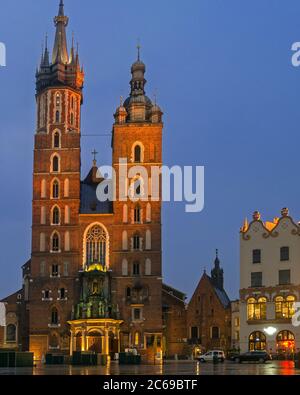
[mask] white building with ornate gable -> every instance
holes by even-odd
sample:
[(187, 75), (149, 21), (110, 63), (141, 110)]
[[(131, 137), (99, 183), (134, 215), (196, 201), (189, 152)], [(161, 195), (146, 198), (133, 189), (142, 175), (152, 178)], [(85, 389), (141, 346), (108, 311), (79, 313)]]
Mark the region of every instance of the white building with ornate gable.
[(246, 219), (240, 231), (240, 342), (241, 353), (250, 350), (267, 350), (273, 354), (278, 353), (288, 355), (300, 350), (300, 326), (296, 327), (292, 323), (292, 317), (295, 312), (294, 303), (300, 301), (300, 225), (290, 217), (288, 209), (284, 208), (281, 212), (281, 218), (276, 218), (271, 222), (263, 222), (259, 212), (255, 212), (251, 224)]

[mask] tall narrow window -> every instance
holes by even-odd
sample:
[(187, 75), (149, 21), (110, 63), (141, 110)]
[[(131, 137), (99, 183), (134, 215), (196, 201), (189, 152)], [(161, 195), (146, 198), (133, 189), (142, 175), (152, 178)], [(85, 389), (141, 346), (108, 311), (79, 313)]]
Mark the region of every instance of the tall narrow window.
[(140, 244), (140, 238), (139, 234), (135, 234), (133, 238), (133, 249), (136, 250), (140, 250), (141, 244), (140, 246), (141, 242)]
[(53, 211), (52, 212), (52, 225), (59, 225), (60, 223), (60, 211), (58, 207), (54, 207)]
[(58, 199), (59, 197), (59, 184), (58, 180), (54, 180), (52, 184), (52, 198), (54, 199)]
[(58, 123), (59, 123), (60, 119), (60, 111), (57, 110), (55, 114), (55, 122)]
[(140, 206), (136, 206), (134, 210), (134, 221), (136, 224), (140, 224), (141, 222), (141, 210)]
[(133, 275), (135, 276), (139, 276), (140, 274), (140, 263), (138, 262), (134, 262), (133, 267)]
[(51, 324), (54, 325), (58, 325), (58, 312), (56, 308), (53, 308), (51, 312)]
[(142, 150), (140, 145), (136, 145), (134, 149), (134, 162), (139, 163), (142, 161)]
[(52, 172), (58, 172), (60, 171), (59, 166), (59, 157), (56, 155), (54, 155), (52, 159)]
[(59, 236), (57, 232), (55, 232), (52, 237), (52, 252), (59, 252), (60, 248), (60, 243)]
[(60, 134), (59, 132), (55, 132), (53, 138), (53, 147), (56, 148), (60, 148)]
[(70, 115), (70, 124), (73, 125), (74, 125), (74, 115), (72, 112)]

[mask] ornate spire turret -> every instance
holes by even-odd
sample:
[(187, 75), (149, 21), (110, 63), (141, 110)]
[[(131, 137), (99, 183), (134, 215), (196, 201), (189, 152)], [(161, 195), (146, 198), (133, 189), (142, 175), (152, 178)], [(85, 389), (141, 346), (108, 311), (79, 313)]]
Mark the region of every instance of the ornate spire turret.
[(63, 0), (60, 0), (58, 16), (54, 17), (54, 23), (56, 27), (56, 31), (55, 40), (52, 56), (52, 64), (61, 63), (65, 64), (69, 62), (68, 50), (67, 49), (66, 27), (68, 23), (69, 18), (64, 15), (64, 5)]
[(55, 38), (51, 62), (50, 59), (47, 39), (44, 53), (43, 54), (39, 69), (36, 75), (36, 89), (38, 93), (51, 86), (63, 85), (71, 87), (82, 92), (84, 80), (84, 73), (79, 61), (78, 48), (76, 53), (74, 45), (74, 35), (72, 39), (72, 45), (70, 55), (68, 54), (67, 43), (66, 27), (68, 24), (68, 18), (64, 12), (64, 4), (63, 0), (60, 0), (58, 14), (54, 19), (54, 21), (56, 28)]

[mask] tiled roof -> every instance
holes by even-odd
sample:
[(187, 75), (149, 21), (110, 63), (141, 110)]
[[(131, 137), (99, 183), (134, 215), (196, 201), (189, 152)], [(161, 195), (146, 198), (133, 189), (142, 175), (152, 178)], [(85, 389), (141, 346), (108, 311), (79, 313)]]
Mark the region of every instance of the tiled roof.
[(108, 201), (104, 202), (100, 202), (97, 198), (96, 192), (98, 184), (94, 183), (89, 183), (81, 182), (81, 199), (80, 214), (109, 214), (113, 213), (113, 206), (112, 202)]

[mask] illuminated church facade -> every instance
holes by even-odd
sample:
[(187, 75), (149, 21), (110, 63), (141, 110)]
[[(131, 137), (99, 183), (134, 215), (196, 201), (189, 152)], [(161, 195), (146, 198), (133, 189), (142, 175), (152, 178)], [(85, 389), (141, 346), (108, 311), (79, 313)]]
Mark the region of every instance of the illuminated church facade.
[[(23, 289), (5, 299), (7, 314), (7, 339), (14, 339), (17, 347), (35, 352), (35, 359), (40, 359), (45, 353), (59, 351), (70, 355), (75, 351), (93, 351), (104, 354), (116, 353), (130, 347), (135, 347), (140, 353), (150, 357), (161, 352), (163, 347), (161, 233), (161, 198), (154, 201), (99, 201), (96, 196), (97, 187), (103, 180), (94, 160), (93, 166), (85, 179), (81, 181), (81, 107), (83, 103), (84, 72), (74, 45), (68, 53), (66, 29), (68, 18), (65, 14), (63, 1), (60, 1), (59, 12), (55, 19), (56, 33), (52, 56), (46, 46), (36, 77), (36, 94), (37, 118), (34, 148), (32, 221), (32, 249), (31, 258), (23, 267)], [(131, 67), (130, 96), (116, 109), (112, 131), (112, 165), (117, 177), (122, 169), (119, 158), (127, 159), (129, 168), (140, 164), (147, 169), (162, 165), (162, 112), (157, 104), (152, 102), (145, 94), (145, 65), (139, 57)], [(127, 180), (128, 184), (137, 182), (136, 178)]]

